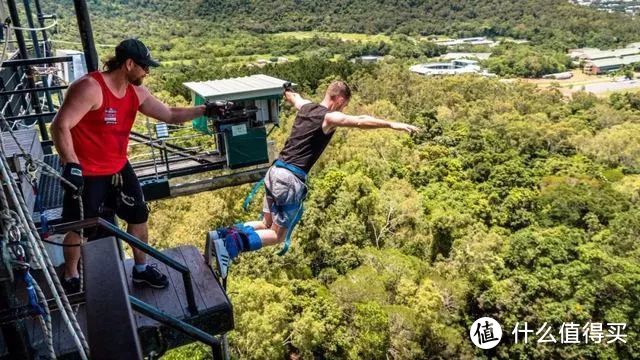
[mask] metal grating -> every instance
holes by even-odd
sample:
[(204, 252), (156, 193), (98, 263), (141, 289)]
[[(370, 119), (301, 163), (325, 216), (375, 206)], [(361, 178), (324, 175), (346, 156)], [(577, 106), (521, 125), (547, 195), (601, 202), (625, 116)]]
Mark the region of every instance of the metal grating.
[[(41, 204), (42, 209), (46, 210), (58, 208), (62, 208), (63, 193), (63, 189), (59, 179), (45, 174), (40, 174), (39, 189), (37, 199), (38, 203)], [(43, 161), (61, 173), (62, 169), (58, 155), (45, 155)], [(37, 211), (41, 209), (33, 209)]]

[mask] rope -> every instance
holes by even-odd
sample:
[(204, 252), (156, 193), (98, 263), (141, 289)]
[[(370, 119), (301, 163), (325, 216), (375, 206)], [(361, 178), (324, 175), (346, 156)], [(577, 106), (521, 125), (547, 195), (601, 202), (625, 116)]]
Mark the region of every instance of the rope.
[[(8, 127), (8, 131), (21, 152), (23, 156), (26, 160), (40, 166), (44, 174), (57, 178), (71, 188), (72, 190), (77, 191), (78, 189), (74, 184), (70, 182), (59, 174), (55, 169), (41, 160), (32, 158), (25, 150), (21, 145), (14, 133), (9, 126), (5, 118), (0, 113), (0, 120)], [(84, 220), (84, 214), (82, 197), (78, 196), (79, 207), (80, 213), (80, 220)], [(4, 144), (2, 139), (0, 136), (0, 145), (4, 153)], [(84, 231), (83, 229), (80, 229), (80, 235), (81, 239), (84, 239), (83, 235)]]
[[(44, 294), (36, 282), (32, 283), (38, 298), (43, 305), (44, 315), (38, 316), (39, 322), (47, 341), (47, 349), (52, 359), (55, 358), (55, 351), (53, 347), (53, 334), (51, 322), (50, 311)], [(0, 193), (0, 197), (3, 205), (6, 205), (2, 213), (2, 217), (5, 223), (3, 230), (5, 239), (12, 239), (7, 234), (10, 228), (14, 228), (17, 229), (15, 217), (18, 217), (17, 212), (9, 210), (8, 204), (4, 190), (4, 183)], [(27, 241), (27, 250), (30, 256), (35, 257), (31, 244)], [(29, 267), (29, 264), (25, 264), (26, 267)], [(16, 236), (14, 240), (18, 240)]]
[(63, 319), (69, 330), (83, 360), (88, 360), (88, 345), (86, 341), (64, 291), (57, 276), (51, 276), (51, 274), (55, 274), (55, 270), (44, 248), (43, 243), (36, 240), (37, 230), (31, 218), (26, 217), (25, 212), (29, 211), (23, 198), (16, 195), (19, 190), (16, 181), (10, 176), (4, 153), (0, 158), (0, 170), (3, 180), (11, 185), (10, 194), (22, 224), (27, 224), (31, 231), (25, 231), (28, 237), (30, 244), (33, 248), (33, 252), (34, 258), (39, 264), (43, 270), (47, 283), (50, 287), (55, 301), (60, 309), (64, 309), (67, 311), (60, 311)]
[[(8, 131), (17, 145), (21, 152), (28, 162), (32, 162), (40, 166), (44, 174), (57, 178), (71, 188), (72, 190), (77, 191), (78, 189), (76, 186), (63, 177), (53, 168), (41, 160), (32, 158), (25, 150), (21, 145), (14, 133), (8, 125), (5, 118), (0, 113), (0, 120), (8, 127)], [(80, 211), (80, 220), (84, 220), (83, 202), (81, 196), (78, 196), (78, 199)], [(83, 240), (84, 229), (80, 229), (81, 243)], [(81, 291), (82, 289), (82, 275), (81, 277)], [(2, 148), (4, 152), (4, 146), (2, 143)]]
[[(12, 199), (18, 211), (19, 219), (22, 224), (28, 223), (27, 219), (24, 214), (24, 210), (26, 209), (26, 204), (22, 201), (21, 197), (16, 196), (16, 191), (17, 185), (14, 180), (10, 176), (7, 170), (6, 160), (3, 157), (0, 161), (0, 168), (4, 180), (9, 180), (8, 183), (14, 188), (10, 192)], [(51, 277), (49, 272), (50, 268), (46, 267), (44, 264), (43, 256), (39, 249), (34, 245), (38, 245), (32, 233), (26, 231), (29, 241), (27, 244), (31, 254), (36, 261), (41, 266), (44, 271), (43, 272), (50, 286), (51, 286)], [(57, 301), (59, 306), (61, 306), (60, 302), (55, 293), (55, 288), (52, 288), (52, 292)], [(63, 317), (66, 317), (65, 312), (62, 312)], [(73, 335), (73, 329), (70, 329), (72, 333)], [(49, 260), (47, 256), (45, 260)]]
[[(6, 110), (12, 102), (14, 98), (17, 94), (12, 94), (9, 98), (9, 99), (4, 106), (0, 111), (0, 115), (4, 114)], [(27, 74), (23, 75), (19, 81), (19, 84), (13, 89), (17, 90), (24, 87), (22, 83), (26, 76), (26, 75)], [(26, 94), (25, 99), (26, 102), (29, 97), (30, 100), (30, 98), (29, 94)]]
[[(35, 259), (42, 269), (48, 284), (59, 308), (63, 308), (60, 300), (60, 296), (57, 290), (61, 290), (63, 294), (62, 299), (65, 311), (60, 311), (66, 323), (80, 353), (81, 359), (87, 359), (88, 349), (89, 347), (86, 341), (75, 316), (75, 312), (71, 315), (71, 308), (60, 283), (56, 275), (48, 255), (44, 256), (35, 249), (32, 242), (27, 241), (27, 250), (32, 258)], [(47, 340), (47, 349), (51, 358), (55, 359), (55, 351), (53, 345), (53, 327), (51, 323), (51, 314), (45, 296), (40, 287), (37, 283), (33, 283), (34, 290), (44, 305), (43, 308), (45, 314), (38, 317), (42, 330)], [(26, 159), (30, 158), (16, 137), (3, 115), (4, 107), (0, 114), (0, 118), (6, 126), (19, 149)], [(8, 25), (2, 52), (2, 56), (0, 56), (0, 69), (4, 61), (11, 35), (10, 29)], [(2, 172), (6, 182), (7, 170), (4, 157), (4, 142), (0, 135), (0, 148), (2, 151)], [(11, 185), (16, 186), (11, 177), (7, 183), (7, 187), (11, 193), (15, 204), (19, 211), (23, 211), (16, 202), (16, 198), (15, 189), (11, 189)], [(10, 27), (14, 30), (26, 30), (37, 31), (50, 29), (58, 24), (57, 19), (53, 24), (42, 28), (30, 28)], [(35, 243), (34, 233), (38, 234), (32, 221), (28, 224), (32, 231), (28, 238)], [(2, 204), (5, 209), (9, 209), (7, 200), (3, 189), (2, 194), (3, 199)], [(81, 216), (84, 217), (81, 197), (79, 197), (80, 209)], [(52, 285), (52, 275), (49, 273), (53, 268), (54, 278), (55, 280)], [(40, 250), (46, 252), (43, 245), (40, 243)], [(22, 201), (20, 205), (26, 209), (26, 204)], [(44, 265), (43, 256), (47, 262), (48, 268)], [(24, 199), (18, 198), (18, 202)], [(83, 239), (81, 230), (81, 239)]]
[(10, 26), (10, 29), (16, 30), (31, 31), (42, 31), (50, 29), (56, 26), (58, 23), (57, 18), (53, 23), (47, 26), (38, 28), (20, 27)]
[[(10, 240), (16, 237), (11, 230), (15, 229), (15, 220), (11, 216), (8, 203), (6, 197), (4, 193), (4, 184), (1, 184), (0, 188), (1, 192), (1, 197), (3, 208), (2, 212), (0, 212), (0, 216), (3, 222), (2, 233), (2, 239), (6, 239)], [(6, 240), (0, 242), (1, 248), (2, 260), (4, 264), (5, 268), (10, 269), (11, 265), (10, 258), (5, 254), (9, 254)], [(13, 272), (9, 271), (10, 282), (14, 282)]]
[(53, 344), (53, 332), (52, 327), (50, 310), (46, 301), (46, 298), (43, 292), (38, 283), (34, 281), (33, 285), (39, 297), (44, 305), (43, 308), (46, 315), (38, 317), (43, 332), (46, 336), (47, 342), (47, 347), (51, 358), (55, 360), (55, 350)]
[[(43, 174), (56, 178), (68, 186), (74, 191), (78, 191), (77, 187), (59, 174), (55, 169), (39, 159), (35, 159), (25, 152), (25, 150), (21, 147), (12, 131), (9, 129), (11, 135), (18, 145), (24, 157), (27, 157), (27, 161), (38, 165), (42, 170)], [(83, 262), (79, 261), (79, 274), (80, 292), (84, 291), (84, 269)], [(77, 197), (79, 205), (80, 220), (84, 220), (84, 213), (82, 195), (78, 193)], [(80, 243), (78, 247), (82, 246), (84, 243), (84, 229), (80, 229), (79, 235), (80, 237)], [(55, 244), (65, 247), (76, 247), (73, 245)], [(76, 314), (80, 306), (76, 306), (73, 313)], [(53, 243), (49, 241), (44, 241), (48, 243)]]
[[(52, 40), (50, 39), (51, 42), (56, 42), (60, 43), (73, 44), (82, 45), (82, 43), (80, 42), (71, 41), (57, 40)], [(100, 44), (96, 43), (94, 44), (95, 46), (104, 47), (114, 48), (118, 45), (112, 44)]]
[[(32, 256), (43, 270), (48, 285), (57, 304), (59, 309), (66, 309), (61, 312), (63, 319), (69, 330), (83, 360), (86, 360), (89, 352), (88, 345), (80, 327), (77, 321), (75, 312), (71, 307), (69, 302), (57, 276), (42, 242), (38, 242), (39, 235), (31, 217), (26, 217), (25, 213), (29, 212), (28, 208), (22, 197), (16, 195), (19, 191), (17, 184), (8, 171), (9, 167), (4, 156), (3, 150), (0, 162), (0, 169), (2, 173), (3, 180), (8, 184), (13, 203), (18, 211), (19, 219), (23, 226), (26, 224), (31, 231), (26, 231), (29, 240), (28, 247)], [(57, 173), (54, 169), (38, 159), (32, 159), (19, 144), (10, 127), (8, 130), (16, 143), (18, 144), (23, 156), (29, 161), (38, 163), (48, 172), (56, 176), (76, 190), (77, 188)], [(81, 197), (79, 195), (80, 210), (81, 216), (84, 217)], [(0, 144), (4, 150), (4, 142), (1, 135), (0, 138)], [(6, 123), (6, 119), (0, 114), (0, 118)]]
[[(75, 185), (66, 179), (55, 169), (43, 161), (38, 159), (33, 158), (29, 158), (30, 161), (39, 166), (45, 176), (46, 175), (51, 176), (59, 180), (69, 186), (72, 190), (77, 191), (78, 189)], [(80, 213), (80, 220), (84, 220), (84, 216), (83, 201), (81, 196), (78, 196), (79, 207)], [(80, 229), (80, 235), (83, 239), (83, 229)]]
[(25, 150), (20, 143), (11, 128), (11, 127), (2, 114), (0, 114), (0, 120), (6, 125), (7, 129), (14, 141), (18, 147), (23, 156), (28, 159), (30, 156)]
[[(37, 293), (38, 297), (43, 305), (43, 307), (46, 317), (40, 316), (39, 319), (40, 325), (46, 337), (48, 351), (53, 354), (53, 358), (55, 358), (55, 351), (53, 347), (53, 335), (50, 312), (46, 298), (42, 290), (38, 284), (34, 282), (34, 287)], [(31, 243), (27, 241), (27, 250), (31, 258), (37, 260), (35, 252)]]
[[(41, 167), (43, 174), (57, 178), (71, 188), (72, 190), (77, 191), (78, 189), (76, 186), (63, 177), (53, 168), (44, 162), (38, 159), (32, 159), (30, 160)], [(79, 263), (79, 269), (80, 291), (83, 292), (84, 280), (84, 268), (83, 263), (81, 260)], [(68, 247), (80, 247), (84, 245), (84, 229), (80, 229), (80, 244), (74, 245), (59, 244), (55, 243), (54, 244), (59, 246)], [(79, 205), (80, 220), (84, 220), (84, 213), (82, 196), (78, 193), (77, 197)], [(54, 243), (47, 240), (42, 239), (42, 241), (49, 243)], [(78, 308), (77, 306), (75, 310), (77, 312)]]
[[(27, 287), (32, 286), (32, 291), (29, 291), (31, 305), (36, 304), (41, 313), (37, 318), (47, 341), (47, 349), (51, 358), (55, 359), (55, 351), (53, 345), (53, 334), (50, 313), (45, 296), (41, 289), (36, 282), (33, 282), (28, 272), (30, 265), (23, 261), (14, 261), (14, 263), (22, 268), (25, 272), (25, 283)], [(18, 242), (22, 237), (23, 233), (18, 229), (16, 219), (18, 216), (16, 212), (9, 210), (8, 204), (4, 190), (4, 184), (0, 190), (0, 196), (2, 203), (6, 205), (0, 215), (4, 223), (3, 230), (3, 238), (14, 243)], [(29, 243), (27, 241), (27, 250), (30, 256), (33, 252)], [(4, 252), (2, 253), (6, 254), (7, 247), (4, 241), (2, 243)], [(11, 264), (7, 264), (7, 268), (11, 269)], [(15, 229), (12, 236), (8, 234)], [(35, 294), (35, 299), (31, 297)], [(11, 271), (10, 275), (14, 275)], [(13, 282), (13, 276), (11, 280)]]
[(8, 47), (8, 44), (10, 40), (10, 31), (9, 31), (7, 26), (3, 26), (3, 30), (6, 29), (7, 29), (4, 43), (3, 48), (2, 54), (0, 57), (0, 68), (2, 68), (2, 65), (5, 59), (6, 52)]

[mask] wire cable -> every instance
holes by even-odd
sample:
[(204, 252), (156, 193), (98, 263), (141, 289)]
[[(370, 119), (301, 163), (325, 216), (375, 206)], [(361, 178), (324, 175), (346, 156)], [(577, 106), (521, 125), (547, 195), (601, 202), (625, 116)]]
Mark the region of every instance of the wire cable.
[(54, 27), (58, 24), (58, 21), (56, 19), (53, 23), (47, 26), (38, 28), (21, 27), (9, 26), (10, 28), (14, 30), (31, 31), (42, 31), (50, 29)]
[[(69, 330), (83, 360), (88, 359), (89, 350), (88, 345), (77, 320), (75, 312), (71, 306), (44, 246), (40, 239), (39, 235), (31, 217), (26, 216), (29, 211), (23, 197), (17, 195), (20, 191), (16, 181), (10, 174), (9, 166), (3, 150), (0, 156), (0, 171), (4, 184), (6, 184), (14, 206), (17, 211), (19, 221), (24, 232), (28, 238), (27, 247), (32, 257), (43, 271), (47, 283), (61, 313), (63, 319)], [(40, 161), (32, 158), (25, 151), (23, 147), (19, 146), (23, 156), (27, 161), (34, 159), (36, 163)], [(44, 169), (50, 172), (51, 170), (61, 177), (55, 170), (43, 162), (40, 162)], [(18, 144), (17, 139), (10, 127), (7, 130)], [(0, 136), (0, 148), (4, 149), (4, 142), (2, 136)], [(6, 119), (0, 114), (0, 120), (6, 123)], [(83, 216), (82, 205), (80, 206), (81, 214)]]

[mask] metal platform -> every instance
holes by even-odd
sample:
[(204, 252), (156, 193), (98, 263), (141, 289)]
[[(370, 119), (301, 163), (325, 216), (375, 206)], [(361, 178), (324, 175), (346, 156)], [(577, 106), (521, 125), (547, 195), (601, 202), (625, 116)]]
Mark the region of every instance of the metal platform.
[[(168, 179), (189, 175), (199, 174), (216, 170), (223, 169), (226, 163), (224, 157), (219, 155), (204, 156), (205, 163), (186, 158), (175, 160), (168, 165), (160, 163), (155, 166), (147, 164), (138, 165), (132, 164), (137, 175), (140, 180), (146, 201), (181, 196), (259, 181), (265, 175), (269, 165), (265, 164), (247, 170), (216, 176), (194, 181), (175, 184), (170, 184)], [(42, 211), (46, 217), (48, 222), (52, 224), (60, 223), (61, 219), (63, 196), (63, 189), (59, 180), (43, 173), (40, 177), (39, 189), (37, 199), (32, 194), (31, 207), (33, 211), (33, 218), (38, 226), (40, 222), (40, 212)], [(44, 155), (44, 161), (58, 171), (62, 171), (58, 155)], [(163, 189), (156, 191), (159, 184)], [(27, 190), (32, 193), (30, 186)]]
[[(222, 334), (233, 329), (232, 305), (210, 268), (204, 263), (204, 259), (196, 247), (190, 246), (183, 246), (163, 251), (168, 256), (187, 266), (191, 272), (191, 278), (199, 314), (193, 316), (189, 313), (181, 274), (155, 259), (148, 257), (148, 264), (156, 264), (161, 271), (168, 276), (170, 283), (168, 288), (159, 290), (136, 286), (130, 283), (133, 259), (127, 259), (124, 263), (128, 284), (129, 294), (171, 316), (191, 324), (212, 335)], [(140, 341), (143, 347), (143, 353), (148, 353), (152, 349), (170, 349), (190, 343), (194, 340), (179, 332), (156, 321), (136, 313), (135, 317)], [(74, 359), (78, 358), (73, 341), (67, 328), (61, 320), (60, 312), (55, 310), (52, 314), (52, 322), (54, 334), (54, 345), (58, 359)], [(26, 321), (29, 335), (36, 350), (45, 355), (46, 346), (38, 321), (31, 319)], [(71, 296), (70, 301), (78, 305), (77, 319), (86, 336), (87, 332), (86, 308), (83, 296)], [(41, 284), (45, 284), (39, 271), (33, 271), (34, 278)], [(0, 359), (4, 360), (5, 349), (0, 336)], [(48, 296), (48, 289), (43, 289)]]
[(165, 177), (172, 178), (212, 170), (221, 169), (226, 166), (226, 157), (215, 154), (202, 156), (200, 161), (189, 158), (177, 156), (169, 159), (168, 164), (162, 161), (155, 163), (149, 161), (144, 163), (136, 163), (132, 164), (137, 176), (141, 181), (153, 177)]
[[(14, 131), (14, 135), (18, 141), (18, 145), (9, 132), (4, 132), (1, 134), (4, 147), (4, 153), (7, 158), (15, 155), (19, 156), (20, 167), (24, 170), (25, 162), (21, 152), (20, 147), (32, 157), (32, 158), (42, 160), (44, 156), (42, 147), (38, 136), (37, 129), (33, 128)], [(33, 208), (36, 198), (31, 185), (26, 182), (26, 179), (22, 178), (21, 188), (23, 196), (27, 205), (31, 208)]]
[[(46, 218), (54, 221), (61, 218), (63, 195), (63, 189), (59, 179), (46, 174), (40, 174), (37, 198), (34, 208), (33, 206), (33, 219), (38, 225), (41, 217), (40, 214), (42, 212)], [(43, 161), (61, 174), (62, 168), (58, 155), (45, 155)]]
[[(204, 178), (200, 175), (199, 179), (172, 184), (169, 180), (224, 169), (228, 166), (226, 156), (215, 152), (200, 154), (193, 153), (188, 150), (175, 145), (165, 144), (161, 148), (168, 151), (165, 159), (133, 162), (132, 166), (141, 183), (145, 198), (149, 201), (172, 197), (181, 196), (259, 181), (265, 176), (269, 163), (252, 165), (247, 164), (245, 169), (226, 174)], [(48, 223), (55, 224), (60, 223), (61, 219), (63, 196), (63, 189), (59, 179), (41, 172), (36, 174), (38, 180), (37, 195), (23, 176), (21, 184), (22, 192), (28, 206), (33, 212), (33, 219), (39, 226), (42, 212), (46, 218)], [(61, 174), (62, 170), (59, 156), (55, 154), (45, 155), (41, 145), (37, 128), (13, 131), (19, 144), (33, 158), (43, 161)], [(10, 134), (5, 132), (2, 137), (5, 148), (5, 156), (9, 157), (14, 154), (22, 155), (19, 147)], [(146, 141), (150, 139), (138, 133), (132, 135), (132, 140), (139, 141)], [(20, 165), (24, 168), (25, 160), (20, 156)]]
[[(175, 270), (156, 260), (149, 258), (149, 264), (156, 263), (161, 272), (167, 274), (170, 284), (168, 288), (160, 290), (136, 286), (129, 282), (129, 290), (131, 295), (151, 305), (172, 316), (185, 321), (210, 334), (221, 334), (233, 329), (233, 323), (232, 306), (226, 294), (215, 277), (212, 270), (205, 264), (202, 254), (194, 246), (183, 246), (163, 251), (163, 253), (185, 264), (191, 270), (194, 288), (196, 304), (199, 310), (198, 316), (190, 316), (187, 305), (186, 296), (181, 274)], [(154, 343), (160, 332), (169, 349), (194, 341), (181, 333), (166, 327), (156, 321), (136, 313), (136, 320), (138, 327), (138, 331), (144, 351), (144, 347)], [(134, 259), (130, 259), (125, 262), (125, 269), (128, 279), (130, 279)]]
[[(45, 209), (54, 209), (62, 206), (62, 201), (63, 189), (61, 185), (60, 180), (49, 175), (41, 174), (39, 182), (39, 195), (38, 199), (41, 206)], [(43, 161), (61, 174), (62, 171), (62, 166), (58, 155), (45, 155)]]

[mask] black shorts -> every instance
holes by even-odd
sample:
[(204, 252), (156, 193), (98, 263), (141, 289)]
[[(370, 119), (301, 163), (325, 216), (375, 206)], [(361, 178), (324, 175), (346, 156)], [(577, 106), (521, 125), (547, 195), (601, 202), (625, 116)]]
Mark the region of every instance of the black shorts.
[[(103, 176), (85, 176), (82, 195), (84, 214), (84, 219), (96, 217), (101, 217), (110, 222), (115, 224), (115, 215), (129, 224), (139, 224), (147, 222), (149, 211), (138, 179), (131, 165), (128, 161), (123, 169), (116, 174)], [(74, 197), (72, 192), (65, 191), (63, 201), (62, 221), (67, 222), (80, 220), (79, 201)], [(92, 237), (88, 233), (86, 237)]]

